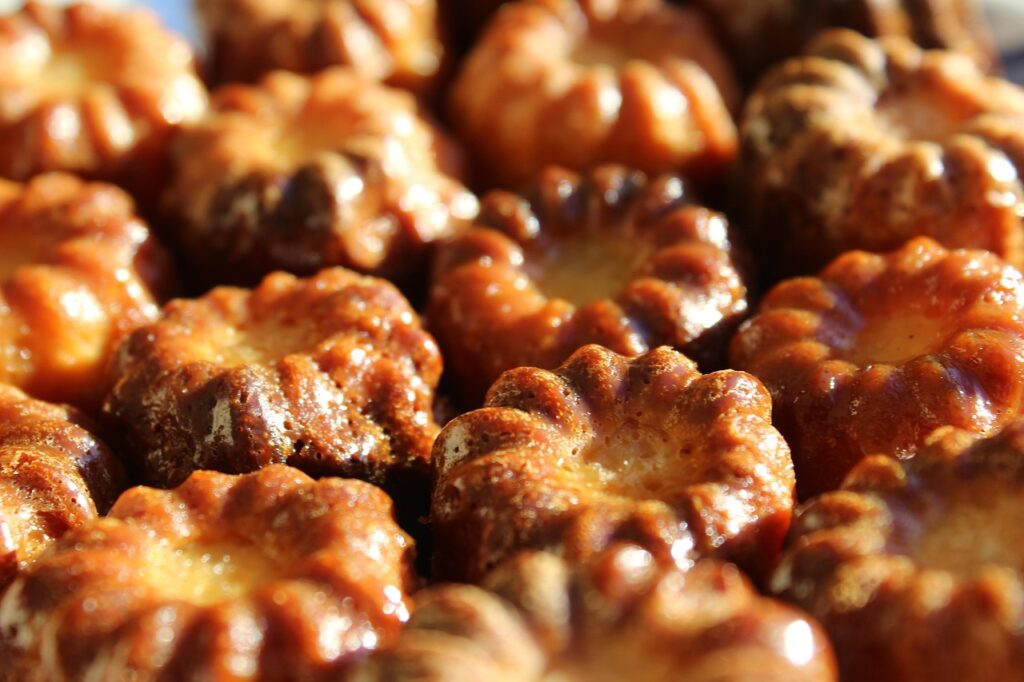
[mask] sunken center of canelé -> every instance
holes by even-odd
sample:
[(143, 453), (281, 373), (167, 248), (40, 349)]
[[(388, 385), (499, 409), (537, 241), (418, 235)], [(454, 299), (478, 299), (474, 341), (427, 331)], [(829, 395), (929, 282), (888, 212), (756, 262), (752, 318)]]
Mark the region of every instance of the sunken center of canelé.
[(997, 480), (982, 484), (965, 484), (961, 491), (936, 509), (917, 538), (911, 553), (915, 561), (923, 568), (948, 571), (963, 577), (973, 575), (981, 566), (996, 565), (1024, 571), (1024, 504), (1019, 496)]
[(949, 338), (951, 332), (949, 320), (918, 313), (870, 316), (848, 351), (847, 359), (861, 367), (876, 364), (901, 364), (918, 357), (938, 352)]
[(239, 541), (190, 542), (179, 546), (157, 544), (151, 547), (147, 556), (145, 577), (151, 586), (168, 599), (178, 599), (203, 606), (213, 605), (248, 595), (279, 578), (281, 571), (275, 560), (260, 548)]
[(699, 477), (699, 461), (690, 440), (678, 433), (670, 433), (660, 426), (628, 418), (620, 424), (596, 435), (578, 455), (576, 462), (576, 474), (585, 487), (608, 494), (639, 500), (657, 500), (668, 501)]
[(940, 142), (959, 132), (964, 124), (979, 113), (979, 109), (974, 103), (960, 99), (946, 93), (944, 89), (928, 83), (917, 85), (905, 85), (895, 86), (881, 94), (875, 106), (876, 121), (883, 132), (900, 140), (911, 141)]
[(635, 276), (638, 268), (646, 260), (647, 248), (636, 238), (619, 231), (609, 231), (597, 234), (584, 232), (576, 235), (562, 235), (526, 250), (525, 268), (541, 292), (548, 298), (561, 298), (579, 307), (597, 299), (616, 297)]
[(298, 317), (276, 318), (260, 320), (248, 325), (227, 328), (219, 344), (214, 349), (218, 363), (228, 366), (234, 366), (275, 362), (290, 355), (313, 350), (325, 337), (312, 321)]

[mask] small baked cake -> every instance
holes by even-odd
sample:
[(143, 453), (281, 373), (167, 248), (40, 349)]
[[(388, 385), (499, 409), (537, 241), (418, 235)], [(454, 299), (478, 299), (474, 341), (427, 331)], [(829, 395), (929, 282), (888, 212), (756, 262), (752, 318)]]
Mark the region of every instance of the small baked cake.
[(998, 60), (980, 2), (976, 0), (851, 0), (815, 2), (796, 0), (696, 0), (696, 4), (711, 13), (727, 40), (731, 54), (744, 76), (754, 78), (774, 63), (798, 54), (823, 29), (829, 27), (846, 27), (871, 37), (902, 36), (925, 48), (950, 50), (965, 54), (986, 71), (998, 70)]
[(467, 404), (478, 404), (485, 392), (503, 371), (522, 366), (554, 368), (580, 347), (593, 342), (627, 355), (637, 355), (664, 344), (677, 347), (706, 367), (718, 368), (726, 341), (748, 311), (747, 292), (732, 232), (724, 216), (693, 203), (683, 179), (673, 174), (653, 178), (616, 166), (605, 166), (583, 175), (550, 167), (524, 196), (494, 190), (482, 200), (482, 211), (473, 228), (439, 246), (427, 311), (429, 324), (446, 355), (447, 367)]
[(432, 417), (433, 392), (441, 371), (441, 357), (433, 339), (420, 327), (418, 317), (400, 293), (387, 282), (334, 267), (305, 280), (281, 272), (269, 276), (254, 290), (220, 287), (197, 300), (175, 300), (166, 305), (160, 320), (133, 333), (121, 347), (115, 366), (117, 381), (105, 404), (105, 413), (114, 421), (144, 481), (164, 488), (179, 484), (195, 469), (212, 469), (230, 473), (250, 472), (272, 463), (286, 463), (314, 475), (341, 475), (388, 485), (410, 477), (425, 489), (432, 444), (438, 429)]
[(503, 680), (525, 682), (549, 680), (615, 682), (626, 680), (673, 682), (680, 680), (714, 680), (718, 682), (830, 682), (837, 680), (830, 645), (816, 623), (796, 610), (758, 595), (735, 566), (705, 559), (689, 571), (660, 567), (648, 552), (632, 545), (614, 547), (586, 565), (574, 568), (553, 554), (524, 552), (489, 574), (482, 586), (442, 585), (417, 594), (417, 610), (394, 646), (375, 654), (353, 675), (354, 682), (409, 682), (413, 680)]
[(187, 42), (164, 29), (150, 10), (136, 9), (119, 11), (79, 1), (63, 9), (32, 0), (21, 11), (0, 18), (0, 153), (0, 176), (20, 180), (47, 171), (69, 171), (92, 178), (120, 182), (134, 190), (150, 194), (159, 176), (169, 134), (179, 125), (199, 119), (207, 107), (206, 90), (196, 75), (193, 53)]
[(1024, 194), (1018, 174), (1024, 167), (1024, 90), (1004, 80), (987, 77), (966, 57), (945, 51), (923, 51), (903, 38), (869, 39), (849, 31), (835, 31), (817, 39), (807, 55), (785, 63), (768, 75), (748, 101), (742, 122), (741, 198), (750, 228), (766, 256), (767, 269), (783, 275), (812, 272), (846, 249), (881, 251), (896, 248), (914, 236), (926, 235), (949, 247), (990, 249), (1018, 267), (1024, 264)]
[(394, 639), (409, 615), (408, 593), (414, 586), (411, 540), (394, 524), (390, 499), (379, 489), (360, 481), (329, 479), (316, 482), (291, 467), (274, 466), (242, 477), (199, 471), (174, 491), (136, 487), (123, 494), (107, 516), (71, 531), (8, 589), (0, 602), (0, 649), (9, 672), (18, 680), (223, 680), (232, 679), (335, 681), (353, 661)]
[(258, 86), (228, 86), (215, 93), (210, 116), (180, 136), (172, 147), (173, 181), (163, 198), (170, 225), (177, 225), (177, 239), (197, 278), (215, 283), (251, 284), (277, 268), (300, 274), (311, 274), (324, 267), (338, 265), (395, 279), (409, 279), (424, 268), (427, 244), (452, 233), (461, 220), (474, 217), (478, 207), (475, 197), (456, 179), (461, 171), (461, 155), (453, 142), (423, 116), (413, 95), (374, 83), (345, 68), (334, 68), (309, 77), (283, 72), (268, 75)]
[(837, 259), (817, 277), (791, 279), (780, 284), (766, 295), (757, 314), (742, 326), (732, 343), (732, 365), (758, 376), (770, 390), (774, 404), (774, 422), (793, 449), (800, 495), (804, 497), (837, 487), (853, 464), (869, 454), (909, 457), (937, 427), (952, 425), (980, 435), (995, 431), (1024, 410), (1024, 279), (1019, 272), (988, 252), (964, 250), (948, 251), (927, 238), (920, 238), (885, 256), (853, 251)]
[(774, 564), (794, 505), (794, 475), (788, 447), (771, 423), (771, 399), (762, 385), (749, 374), (729, 370), (701, 376), (694, 363), (678, 352), (663, 347), (631, 360), (597, 346), (586, 346), (554, 372), (524, 367), (506, 372), (490, 391), (484, 408), (457, 417), (443, 429), (433, 448), (437, 479), (432, 508), (437, 575), (447, 578), (479, 579), (503, 559), (524, 548), (554, 550), (574, 562), (583, 561), (619, 541), (635, 543), (666, 565), (690, 566), (699, 555), (732, 559), (757, 574)]
[(446, 59), (446, 47), (441, 34), (437, 0), (197, 0), (196, 7), (209, 44), (211, 77), (216, 81), (253, 81), (273, 70), (313, 73), (332, 66), (346, 65), (366, 77), (422, 93), (434, 90)]
[(1019, 654), (1024, 646), (1024, 602), (1022, 518), (1024, 507), (1024, 421), (1017, 420), (988, 440), (950, 428), (936, 432), (927, 444), (906, 462), (879, 456), (864, 460), (849, 474), (841, 490), (822, 495), (800, 508), (787, 552), (772, 581), (773, 589), (820, 617), (836, 648), (843, 679), (855, 682), (886, 679), (910, 682), (999, 681), (1024, 677), (1024, 662)]
[(18, 389), (0, 383), (0, 591), (54, 541), (70, 529), (81, 525), (106, 512), (125, 485), (121, 465), (109, 448), (92, 433), (84, 416), (69, 408), (31, 399)]
[(19, 386), (36, 397), (96, 409), (109, 385), (109, 360), (125, 334), (157, 317), (158, 303), (174, 290), (175, 277), (170, 259), (137, 216), (131, 199), (121, 190), (106, 184), (90, 184), (66, 174), (45, 174), (22, 184), (0, 180), (0, 381)]
[(450, 118), (472, 154), (483, 183), (515, 187), (529, 180), (550, 163), (581, 170), (606, 162), (621, 163), (651, 173), (683, 170), (689, 176), (708, 181), (718, 178), (736, 155), (736, 130), (730, 112), (738, 104), (738, 87), (726, 57), (720, 52), (711, 29), (696, 10), (672, 6), (664, 0), (523, 0), (506, 5), (496, 14), (464, 62), (448, 99)]

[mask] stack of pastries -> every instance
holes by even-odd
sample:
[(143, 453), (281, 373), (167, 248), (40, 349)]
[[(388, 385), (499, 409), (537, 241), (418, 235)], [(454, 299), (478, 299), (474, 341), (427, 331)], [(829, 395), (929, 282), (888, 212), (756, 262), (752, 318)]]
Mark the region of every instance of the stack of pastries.
[(1004, 80), (978, 3), (963, 0), (194, 0), (205, 44), (198, 53), (147, 10), (79, 0), (65, 7), (34, 0), (0, 20), (0, 682), (313, 681), (991, 682), (1024, 678), (1024, 269), (1024, 89)]

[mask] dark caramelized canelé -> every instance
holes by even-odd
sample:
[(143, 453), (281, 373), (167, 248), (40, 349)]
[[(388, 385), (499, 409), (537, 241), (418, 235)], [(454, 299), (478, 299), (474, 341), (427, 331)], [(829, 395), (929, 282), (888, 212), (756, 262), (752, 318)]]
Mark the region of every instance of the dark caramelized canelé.
[(71, 531), (7, 590), (0, 600), (0, 651), (11, 680), (288, 680), (322, 682), (339, 679), (346, 669), (369, 651), (390, 644), (410, 615), (409, 593), (417, 586), (412, 569), (412, 542), (393, 521), (391, 500), (380, 490), (364, 482), (331, 478), (316, 482), (293, 468), (277, 465), (252, 474), (237, 476), (197, 471), (178, 488), (169, 491), (140, 487), (125, 492), (107, 515)]
[(741, 125), (741, 200), (754, 240), (765, 257), (764, 269), (774, 276), (813, 272), (847, 249), (893, 250), (914, 236), (928, 236), (950, 248), (983, 248), (994, 252), (1020, 268), (1024, 263), (1024, 188), (1019, 177), (1024, 166), (1024, 90), (1014, 84), (985, 75), (967, 57), (943, 50), (924, 51), (903, 38), (868, 39), (849, 31), (834, 31), (818, 38), (805, 55), (784, 63), (767, 75), (747, 103)]
[(375, 655), (355, 673), (354, 682), (390, 682), (420, 680), (478, 680), (594, 682), (706, 680), (720, 682), (833, 682), (836, 678), (831, 649), (819, 626), (795, 609), (758, 595), (735, 566), (704, 559), (688, 571), (658, 566), (649, 553), (635, 546), (625, 545), (613, 547), (581, 567), (573, 567), (554, 554), (523, 552), (490, 573), (481, 586), (447, 585), (430, 588), (417, 594), (417, 610), (394, 646)]
[(837, 487), (851, 467), (868, 454), (906, 457), (913, 453), (935, 428), (951, 425), (976, 434), (992, 434), (1024, 409), (1024, 280), (1019, 272), (987, 251), (947, 250), (929, 239), (920, 238), (885, 256), (853, 251), (837, 259), (818, 276), (792, 279), (779, 284), (764, 298), (759, 312), (742, 327), (732, 342), (732, 365), (758, 376), (773, 394), (774, 422), (792, 447), (801, 498)]
[(369, 78), (422, 93), (435, 90), (447, 58), (436, 0), (197, 0), (196, 7), (209, 43), (212, 78), (217, 82), (253, 81), (273, 70), (313, 73), (335, 65), (347, 66)]
[(484, 407), (454, 419), (443, 429), (433, 449), (437, 478), (432, 511), (435, 540), (435, 568), (440, 576), (477, 580), (502, 560), (524, 548), (554, 550), (573, 562), (584, 561), (620, 540), (639, 545), (665, 565), (690, 566), (698, 556), (726, 557), (758, 573), (773, 565), (788, 527), (794, 501), (794, 475), (788, 447), (771, 423), (771, 399), (762, 385), (749, 374), (727, 370), (701, 376), (692, 360), (665, 347), (631, 360), (598, 346), (586, 346), (555, 371), (523, 367), (508, 372), (492, 387)]
[(420, 326), (417, 315), (391, 284), (335, 267), (305, 280), (281, 272), (267, 277), (257, 289), (217, 288), (198, 300), (174, 300), (166, 306), (160, 320), (133, 333), (122, 346), (116, 362), (117, 383), (106, 401), (105, 412), (120, 431), (128, 457), (146, 482), (160, 487), (177, 485), (196, 469), (212, 469), (232, 473), (249, 472), (273, 463), (285, 463), (312, 474), (357, 477), (381, 484), (415, 484), (424, 495), (429, 474), (430, 449), (438, 429), (432, 417), (433, 392), (441, 371), (441, 357), (433, 340)]
[(114, 10), (92, 2), (74, 2), (64, 9), (36, 0), (30, 0), (22, 10), (0, 18), (0, 151), (0, 177), (22, 180), (47, 171), (68, 171), (94, 179), (119, 182), (151, 199), (159, 186), (168, 136), (181, 125), (197, 121), (207, 109), (207, 94), (195, 71), (194, 54), (186, 40), (168, 32), (149, 9)]
[(683, 171), (690, 176), (711, 182), (721, 176), (736, 155), (736, 129), (730, 113), (738, 105), (738, 87), (727, 59), (717, 45), (711, 28), (697, 10), (670, 5), (666, 0), (523, 0), (505, 5), (497, 12), (462, 64), (449, 96), (450, 118), (474, 159), (483, 184), (513, 187), (528, 181), (550, 163), (581, 170), (603, 163), (620, 163), (651, 173)]
[(413, 94), (378, 84), (351, 70), (338, 67), (308, 77), (286, 72), (273, 72), (254, 86), (228, 85), (215, 94), (210, 115), (177, 138), (172, 148), (172, 181), (164, 195), (166, 218), (177, 227), (176, 238), (194, 278), (205, 283), (250, 285), (276, 269), (309, 276), (324, 267), (339, 265), (421, 287), (429, 243), (451, 234), (478, 210), (476, 198), (460, 183), (461, 155), (454, 143), (426, 117)]
[(939, 431), (910, 459), (903, 462), (881, 456), (863, 460), (848, 476), (842, 488), (809, 501), (797, 514), (788, 549), (772, 581), (772, 589), (818, 616), (835, 645), (843, 680), (854, 682), (885, 679), (912, 682), (996, 682), (1024, 677), (1024, 661), (1019, 654), (1024, 646), (1024, 523), (1024, 421), (1018, 420), (988, 439), (950, 428)]
[(426, 315), (446, 355), (447, 367), (466, 403), (478, 403), (489, 385), (505, 370), (523, 366), (554, 368), (585, 343), (596, 343), (631, 357), (665, 344), (675, 346), (707, 367), (719, 367), (724, 344), (748, 311), (747, 290), (742, 273), (743, 255), (724, 216), (694, 203), (681, 176), (667, 175), (652, 178), (617, 166), (605, 166), (582, 175), (549, 167), (523, 196), (496, 190), (484, 197), (482, 211), (474, 227), (439, 246)]
[(16, 388), (0, 383), (0, 593), (17, 574), (25, 569), (60, 536), (106, 512), (126, 484), (120, 463), (112, 452), (93, 432), (87, 419), (73, 409), (32, 399)]
[(118, 344), (129, 332), (158, 317), (158, 304), (175, 290), (176, 278), (171, 260), (135, 212), (132, 200), (121, 190), (111, 185), (87, 183), (71, 175), (55, 173), (39, 176), (23, 184), (0, 180), (0, 381), (18, 386), (37, 398), (71, 403), (88, 410), (96, 410), (110, 385), (109, 364)]

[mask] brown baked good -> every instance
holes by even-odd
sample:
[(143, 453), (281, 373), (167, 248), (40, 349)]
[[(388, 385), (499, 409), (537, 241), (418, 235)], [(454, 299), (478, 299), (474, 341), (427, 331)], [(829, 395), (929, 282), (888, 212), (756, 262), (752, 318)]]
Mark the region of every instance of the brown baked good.
[(461, 170), (461, 156), (452, 142), (422, 115), (414, 96), (364, 79), (350, 70), (336, 68), (308, 77), (282, 72), (270, 74), (257, 86), (226, 86), (214, 95), (211, 115), (178, 138), (172, 149), (173, 180), (163, 202), (189, 264), (199, 279), (250, 284), (277, 268), (307, 275), (336, 264), (395, 279), (411, 279), (423, 268), (428, 243), (452, 233), (460, 220), (474, 217), (478, 202), (456, 179)]
[(0, 17), (0, 153), (0, 176), (20, 180), (48, 171), (70, 171), (92, 178), (122, 183), (133, 190), (149, 195), (157, 184), (168, 136), (178, 125), (199, 119), (207, 105), (206, 91), (196, 74), (192, 50), (185, 40), (168, 32), (149, 9), (114, 10), (89, 3), (75, 3), (65, 9), (30, 0), (20, 12)]
[(482, 200), (482, 212), (474, 227), (439, 247), (427, 311), (428, 322), (445, 353), (448, 368), (467, 403), (476, 404), (503, 371), (522, 366), (554, 368), (585, 343), (597, 343), (625, 355), (637, 355), (661, 345), (673, 345), (706, 366), (717, 367), (727, 340), (748, 310), (747, 294), (731, 232), (725, 216), (694, 204), (681, 177), (672, 174), (653, 178), (616, 166), (605, 166), (581, 176), (558, 168), (548, 168), (523, 196), (494, 190)]
[(929, 236), (949, 247), (990, 249), (1017, 266), (1024, 265), (1024, 193), (1017, 173), (1024, 168), (1024, 135), (1020, 132), (1024, 113), (1024, 90), (1004, 80), (986, 77), (965, 57), (944, 51), (923, 51), (901, 37), (872, 41), (848, 30), (826, 33), (810, 49), (808, 55), (785, 63), (764, 79), (747, 104), (742, 123), (742, 198), (750, 228), (774, 271), (784, 274), (813, 272), (844, 250), (892, 250), (916, 235)]
[(36, 397), (96, 409), (110, 383), (108, 363), (117, 345), (128, 332), (158, 316), (157, 303), (173, 291), (175, 278), (169, 258), (136, 214), (131, 198), (114, 186), (88, 183), (66, 174), (46, 174), (22, 184), (0, 180), (0, 381), (17, 385)]
[(872, 457), (860, 463), (848, 476), (842, 489), (811, 500), (797, 515), (789, 548), (773, 580), (773, 589), (819, 616), (835, 644), (843, 679), (855, 682), (871, 680), (996, 682), (1024, 677), (1024, 607), (1020, 596), (1024, 592), (1021, 523), (1024, 494), (1024, 421), (1017, 420), (988, 440), (950, 428), (938, 431), (913, 458), (903, 462), (884, 457)]
[(394, 524), (391, 502), (383, 492), (361, 481), (327, 479), (316, 482), (291, 467), (273, 466), (243, 477), (199, 471), (171, 492), (139, 487), (124, 493), (107, 515), (70, 532), (9, 588), (0, 603), (0, 651), (13, 680), (73, 680), (335, 680), (353, 660), (393, 639), (410, 614), (407, 594), (414, 586), (411, 540)]
[(729, 111), (738, 104), (738, 90), (729, 63), (716, 44), (710, 27), (696, 10), (671, 6), (664, 0), (523, 0), (506, 6), (496, 14), (464, 62), (449, 97), (450, 118), (472, 154), (483, 183), (517, 187), (551, 163), (581, 171), (604, 162), (620, 163), (651, 173), (679, 171), (701, 180), (716, 180), (736, 155), (736, 130)]
[(689, 566), (697, 556), (727, 557), (758, 573), (774, 564), (788, 525), (794, 501), (794, 475), (787, 445), (771, 425), (770, 398), (760, 382), (744, 372), (726, 371), (701, 376), (694, 363), (678, 352), (663, 347), (631, 360), (598, 346), (585, 346), (554, 372), (533, 368), (519, 368), (505, 373), (489, 392), (485, 407), (454, 419), (441, 431), (433, 451), (437, 479), (432, 508), (437, 575), (477, 580), (506, 557), (521, 549), (549, 549), (580, 562), (619, 541), (632, 542), (651, 552), (660, 563)]
[(751, 80), (773, 64), (800, 53), (817, 34), (827, 27), (846, 27), (871, 37), (902, 36), (925, 48), (950, 50), (966, 54), (984, 71), (997, 71), (999, 60), (992, 42), (981, 5), (977, 0), (783, 0), (762, 1), (741, 0), (696, 0), (696, 4), (708, 11), (722, 30), (733, 58), (742, 74)]
[(490, 574), (481, 588), (467, 585), (441, 585), (417, 594), (417, 609), (395, 645), (376, 654), (354, 674), (354, 682), (406, 682), (415, 680), (540, 682), (546, 680), (607, 682), (629, 680), (652, 682), (698, 681), (825, 682), (836, 680), (831, 648), (817, 624), (794, 609), (758, 595), (734, 566), (705, 559), (688, 571), (657, 566), (649, 553), (633, 545), (614, 548), (583, 567), (574, 567), (552, 554), (523, 552)]
[(120, 464), (109, 448), (92, 433), (85, 418), (73, 409), (31, 399), (18, 389), (0, 383), (0, 591), (59, 536), (107, 511), (126, 483)]
[(305, 280), (280, 272), (267, 277), (255, 290), (221, 287), (196, 300), (175, 300), (166, 305), (161, 319), (133, 333), (120, 348), (115, 369), (117, 381), (106, 402), (104, 413), (114, 421), (145, 482), (162, 487), (177, 485), (196, 469), (213, 469), (230, 473), (250, 472), (272, 463), (286, 463), (312, 474), (363, 478), (382, 485), (410, 477), (425, 488), (432, 443), (438, 428), (432, 417), (433, 390), (441, 373), (441, 358), (433, 339), (421, 329), (418, 317), (400, 293), (387, 282), (334, 267)]
[(332, 66), (346, 65), (365, 77), (425, 94), (435, 89), (447, 56), (445, 43), (441, 34), (437, 0), (197, 0), (196, 7), (209, 44), (211, 77), (218, 82), (255, 80), (273, 70), (313, 73)]
[(979, 434), (993, 433), (1024, 409), (1024, 280), (1020, 273), (988, 252), (964, 250), (948, 251), (929, 239), (920, 238), (885, 256), (853, 251), (837, 259), (816, 278), (798, 278), (782, 282), (764, 297), (759, 313), (743, 325), (731, 344), (732, 365), (759, 376), (773, 396), (774, 422), (792, 448), (801, 498), (837, 487), (853, 464), (869, 454), (909, 457), (935, 428), (951, 425)]

